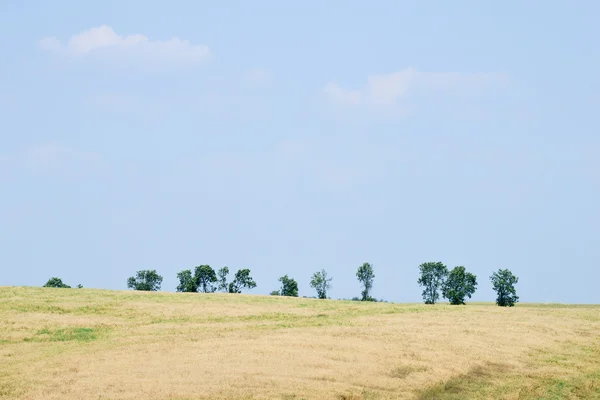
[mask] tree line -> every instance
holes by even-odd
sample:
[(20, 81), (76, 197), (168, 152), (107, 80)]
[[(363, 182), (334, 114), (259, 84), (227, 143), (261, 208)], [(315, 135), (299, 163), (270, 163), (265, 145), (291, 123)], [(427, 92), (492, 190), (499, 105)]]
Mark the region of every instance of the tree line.
[[(467, 298), (471, 298), (477, 287), (477, 277), (462, 266), (457, 266), (450, 271), (442, 262), (426, 262), (419, 266), (419, 277), (417, 282), (423, 289), (422, 296), (425, 304), (436, 304), (440, 298), (447, 299), (451, 305), (464, 305)], [(191, 269), (183, 270), (177, 273), (178, 284), (176, 292), (190, 292), (213, 293), (218, 291), (229, 293), (240, 293), (244, 290), (251, 290), (257, 286), (249, 269), (240, 269), (234, 274), (232, 280), (228, 281), (230, 271), (227, 266), (215, 271), (210, 265), (201, 265)], [(519, 299), (515, 287), (519, 280), (509, 269), (501, 269), (491, 274), (490, 279), (497, 296), (496, 305), (512, 308)], [(149, 291), (160, 291), (163, 279), (155, 270), (141, 270), (127, 279), (127, 287), (134, 290)], [(371, 296), (375, 276), (373, 266), (367, 262), (357, 268), (356, 276), (362, 287), (361, 296), (351, 299), (363, 301), (378, 301)], [(313, 273), (309, 284), (316, 292), (316, 298), (328, 300), (327, 293), (331, 288), (332, 279), (324, 269)], [(286, 274), (278, 279), (281, 287), (269, 294), (278, 296), (299, 297), (298, 282)], [(43, 287), (71, 288), (59, 278), (53, 277)]]

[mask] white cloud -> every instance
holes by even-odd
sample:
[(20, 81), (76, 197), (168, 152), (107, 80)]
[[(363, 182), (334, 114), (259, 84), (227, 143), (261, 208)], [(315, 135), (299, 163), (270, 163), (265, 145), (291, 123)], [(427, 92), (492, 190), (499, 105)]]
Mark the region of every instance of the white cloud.
[(459, 89), (468, 86), (479, 86), (499, 79), (501, 75), (489, 73), (477, 74), (465, 74), (449, 72), (422, 72), (412, 68), (407, 68), (393, 73), (369, 76), (366, 85), (358, 90), (345, 89), (334, 82), (329, 82), (324, 88), (325, 95), (331, 103), (338, 105), (353, 106), (364, 106), (377, 109), (386, 108), (396, 108), (401, 111), (407, 99), (414, 95), (446, 89)]
[(48, 51), (56, 51), (61, 49), (61, 44), (59, 40), (55, 37), (47, 37), (42, 39), (38, 42), (38, 46), (41, 50)]
[(67, 42), (63, 43), (54, 37), (43, 38), (37, 43), (41, 50), (60, 53), (72, 57), (88, 57), (94, 55), (106, 57), (125, 57), (129, 59), (135, 59), (165, 63), (180, 64), (196, 64), (211, 56), (210, 49), (205, 44), (192, 44), (188, 41), (176, 38), (164, 41), (152, 41), (142, 34), (118, 35), (110, 26), (102, 25), (84, 31), (71, 37)]
[(347, 90), (332, 82), (330, 82), (325, 86), (324, 91), (327, 97), (333, 102), (337, 104), (346, 105), (358, 105), (361, 100), (361, 95), (360, 91), (356, 90)]

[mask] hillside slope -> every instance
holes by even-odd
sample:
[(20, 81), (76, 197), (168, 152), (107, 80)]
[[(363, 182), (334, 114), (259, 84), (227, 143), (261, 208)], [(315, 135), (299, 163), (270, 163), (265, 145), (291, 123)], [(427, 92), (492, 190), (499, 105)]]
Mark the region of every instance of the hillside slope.
[(75, 289), (25, 288), (0, 287), (0, 399), (194, 399), (198, 398), (299, 399), (429, 399), (464, 398), (525, 399), (600, 398), (600, 306), (577, 306), (520, 304), (511, 310), (488, 304), (469, 304), (465, 306), (369, 303), (222, 294), (153, 293)]

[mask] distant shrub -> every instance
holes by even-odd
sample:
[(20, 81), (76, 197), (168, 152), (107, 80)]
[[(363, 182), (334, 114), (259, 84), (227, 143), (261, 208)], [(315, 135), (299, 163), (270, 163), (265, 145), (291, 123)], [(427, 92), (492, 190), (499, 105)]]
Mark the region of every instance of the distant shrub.
[(65, 284), (61, 279), (56, 277), (51, 277), (46, 283), (43, 287), (62, 288), (71, 288), (71, 286)]

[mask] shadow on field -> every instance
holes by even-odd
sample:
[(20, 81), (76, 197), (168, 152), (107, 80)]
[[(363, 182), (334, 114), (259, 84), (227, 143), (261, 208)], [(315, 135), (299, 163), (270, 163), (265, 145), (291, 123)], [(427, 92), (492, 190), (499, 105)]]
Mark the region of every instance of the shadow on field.
[(454, 400), (465, 399), (467, 394), (471, 394), (479, 392), (482, 388), (488, 385), (493, 378), (509, 373), (514, 368), (508, 365), (497, 363), (488, 363), (473, 367), (467, 372), (452, 378), (445, 382), (427, 388), (415, 397), (419, 400), (445, 399)]

